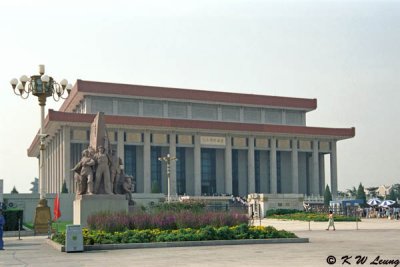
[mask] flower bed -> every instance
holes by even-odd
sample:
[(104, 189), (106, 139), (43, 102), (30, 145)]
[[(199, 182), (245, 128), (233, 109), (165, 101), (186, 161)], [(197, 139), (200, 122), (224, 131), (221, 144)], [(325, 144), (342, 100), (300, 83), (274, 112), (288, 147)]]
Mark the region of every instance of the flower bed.
[(121, 213), (99, 213), (88, 217), (88, 228), (92, 230), (100, 230), (108, 232), (118, 232), (135, 229), (143, 230), (148, 229), (174, 230), (182, 228), (191, 228), (196, 229), (208, 226), (216, 227), (240, 225), (248, 222), (248, 218), (247, 214), (242, 214), (226, 212), (192, 212), (188, 210), (183, 210), (178, 212), (170, 211), (164, 211), (153, 213), (135, 213), (131, 214)]
[[(246, 224), (240, 224), (242, 225), (233, 226), (214, 227), (208, 226), (197, 229), (189, 228), (185, 228), (173, 230), (168, 230), (152, 229), (140, 230), (136, 229), (132, 230), (128, 230), (121, 232), (109, 232), (94, 230), (83, 229), (83, 239), (85, 245), (102, 244), (138, 243), (159, 242), (186, 241), (222, 240), (258, 239), (285, 238), (297, 238), (296, 234), (283, 230), (278, 230), (271, 226), (266, 227), (256, 226), (249, 226)], [(65, 233), (58, 233), (52, 236), (52, 240), (63, 245), (65, 244)]]

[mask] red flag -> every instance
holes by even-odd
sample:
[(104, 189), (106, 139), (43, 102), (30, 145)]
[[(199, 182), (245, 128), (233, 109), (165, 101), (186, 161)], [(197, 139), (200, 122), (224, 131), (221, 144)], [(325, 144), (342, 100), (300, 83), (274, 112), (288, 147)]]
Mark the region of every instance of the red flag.
[(53, 213), (54, 211), (54, 216), (53, 221), (57, 221), (58, 218), (61, 217), (60, 205), (60, 201), (59, 196), (57, 193), (55, 200), (54, 198), (54, 208)]

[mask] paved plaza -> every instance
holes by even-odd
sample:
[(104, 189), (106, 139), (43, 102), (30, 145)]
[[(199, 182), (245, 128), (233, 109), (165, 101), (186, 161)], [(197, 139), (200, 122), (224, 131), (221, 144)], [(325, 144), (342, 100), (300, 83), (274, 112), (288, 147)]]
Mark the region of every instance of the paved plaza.
[(46, 237), (38, 237), (24, 236), (21, 241), (16, 237), (5, 237), (5, 250), (0, 252), (0, 266), (116, 266), (120, 267), (125, 266), (230, 266), (330, 266), (327, 262), (327, 257), (330, 262), (337, 261), (331, 266), (355, 266), (360, 259), (359, 265), (374, 266), (395, 266), (400, 260), (400, 221), (391, 221), (384, 219), (367, 219), (357, 224), (353, 222), (336, 222), (336, 231), (325, 231), (326, 223), (306, 222), (269, 220), (265, 219), (260, 222), (264, 225), (272, 225), (277, 228), (293, 231), (300, 237), (306, 237), (310, 239), (310, 243), (296, 244), (273, 244), (195, 247), (132, 249), (82, 252), (84, 253), (62, 253), (49, 246), (46, 242)]

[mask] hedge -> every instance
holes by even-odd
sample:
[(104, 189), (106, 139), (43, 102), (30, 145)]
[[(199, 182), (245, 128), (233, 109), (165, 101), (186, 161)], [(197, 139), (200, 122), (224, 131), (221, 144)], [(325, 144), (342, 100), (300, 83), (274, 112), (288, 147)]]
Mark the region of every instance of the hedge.
[(21, 228), (23, 224), (23, 210), (19, 209), (6, 209), (8, 210), (3, 210), (3, 213), (6, 223), (4, 226), (3, 230), (6, 231), (17, 231), (19, 228), (19, 219), (21, 219)]
[[(173, 230), (148, 229), (144, 230), (137, 230), (137, 229), (111, 233), (103, 231), (90, 230), (85, 228), (83, 230), (83, 241), (85, 245), (104, 244), (135, 243), (163, 242), (184, 241), (224, 240), (253, 239), (286, 238), (297, 238), (296, 234), (283, 230), (278, 230), (271, 226), (264, 227), (262, 226), (249, 226), (245, 224), (234, 226), (225, 226), (217, 228), (209, 226), (204, 227), (199, 229), (185, 228)], [(63, 245), (65, 244), (65, 233), (63, 232), (52, 235), (52, 240)]]

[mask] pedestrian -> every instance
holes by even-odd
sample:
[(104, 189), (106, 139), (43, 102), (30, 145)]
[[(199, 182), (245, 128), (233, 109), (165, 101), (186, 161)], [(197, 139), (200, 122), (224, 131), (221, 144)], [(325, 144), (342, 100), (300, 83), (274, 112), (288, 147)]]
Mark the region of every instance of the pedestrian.
[(333, 213), (330, 209), (328, 216), (328, 220), (329, 218), (328, 223), (328, 228), (325, 230), (329, 230), (332, 225), (334, 231), (335, 231), (335, 227), (334, 222)]
[(4, 250), (3, 233), (3, 226), (5, 225), (5, 221), (4, 217), (2, 213), (2, 209), (0, 209), (0, 250)]

